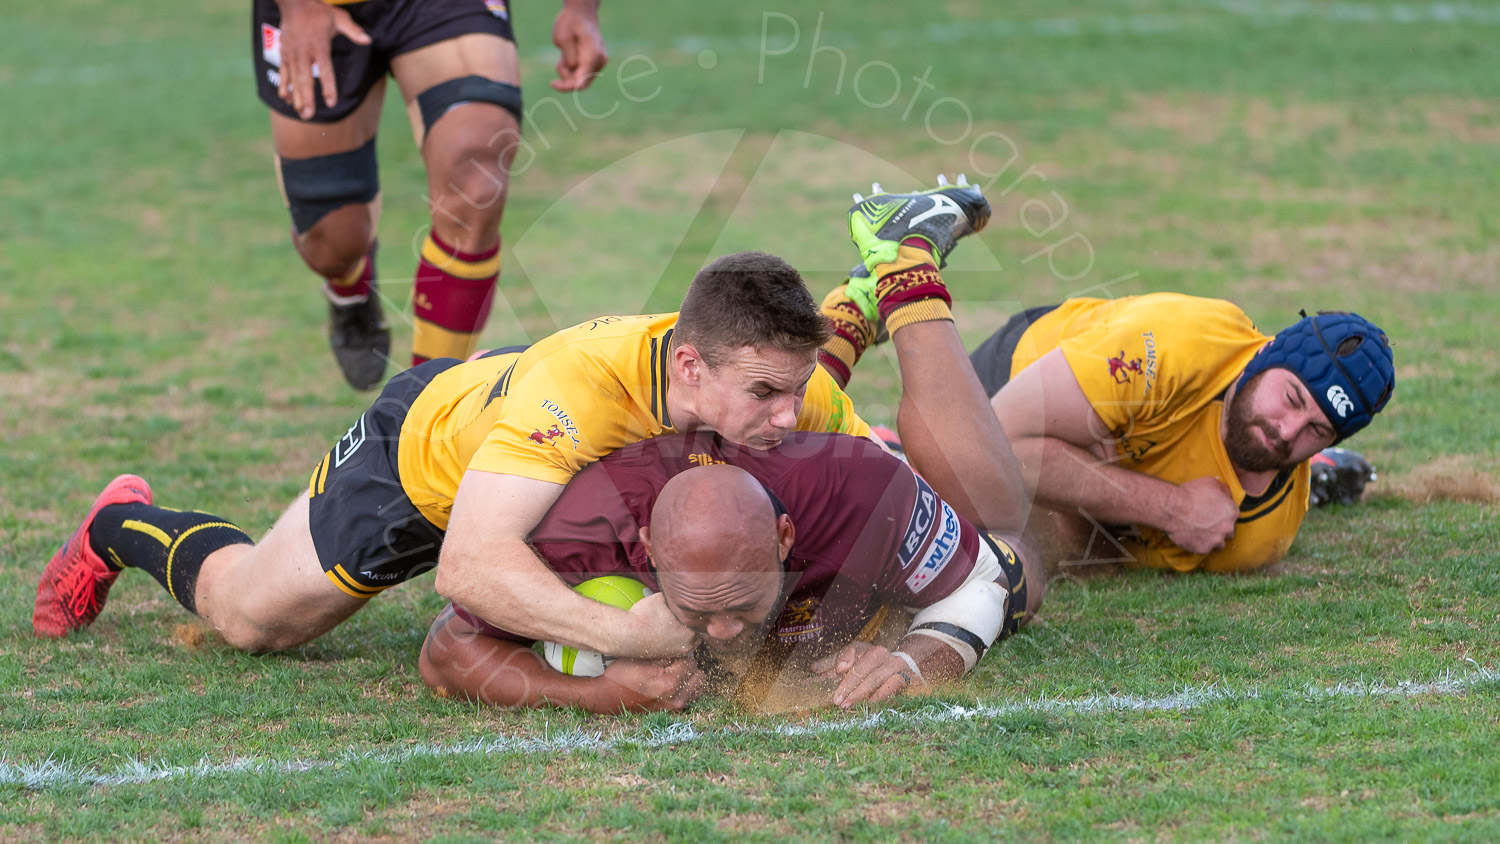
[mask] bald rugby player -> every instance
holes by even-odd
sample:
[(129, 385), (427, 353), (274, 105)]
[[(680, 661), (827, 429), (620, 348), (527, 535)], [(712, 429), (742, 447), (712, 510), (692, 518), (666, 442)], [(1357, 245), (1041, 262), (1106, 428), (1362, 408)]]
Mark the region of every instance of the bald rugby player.
[[(734, 656), (756, 651), (773, 667), (794, 660), (840, 680), (831, 702), (843, 706), (885, 699), (908, 688), (962, 677), (996, 641), (1015, 631), (1042, 602), (1040, 561), (1021, 529), (1026, 510), (1021, 477), (951, 322), (947, 292), (936, 270), (957, 237), (919, 228), (925, 212), (954, 205), (969, 231), (984, 226), (989, 208), (976, 189), (940, 189), (919, 194), (871, 197), (851, 211), (851, 228), (870, 266), (828, 300), (849, 303), (849, 286), (862, 284), (890, 328), (902, 372), (903, 394), (898, 414), (908, 452), (926, 479), (872, 443), (840, 435), (796, 433), (769, 450), (748, 450), (708, 435), (660, 438), (617, 450), (575, 477), (531, 537), (532, 544), (558, 575), (573, 585), (605, 574), (631, 577), (662, 593), (675, 616), (698, 635), (711, 654)], [(574, 677), (555, 671), (528, 648), (532, 640), (459, 605), (439, 616), (423, 649), (421, 674), (437, 691), (502, 706), (570, 705), (597, 712), (684, 707), (703, 689), (703, 676), (693, 661), (615, 660), (600, 677)], [(910, 622), (893, 648), (871, 643), (887, 610), (909, 609)]]
[(257, 545), (234, 523), (209, 514), (153, 506), (151, 488), (139, 477), (124, 474), (108, 485), (78, 529), (47, 565), (38, 588), (33, 620), (37, 634), (56, 637), (91, 624), (104, 606), (109, 588), (124, 568), (140, 568), (235, 647), (253, 652), (298, 646), (330, 630), (380, 592), (437, 567), (437, 591), (515, 632), (604, 653), (638, 656), (676, 656), (690, 651), (695, 639), (659, 599), (645, 601), (628, 613), (584, 598), (563, 584), (537, 557), (525, 540), (573, 475), (602, 456), (632, 442), (678, 431), (715, 430), (729, 441), (759, 449), (771, 448), (793, 430), (837, 431), (862, 436), (870, 430), (815, 359), (829, 327), (797, 271), (765, 253), (740, 253), (715, 260), (696, 275), (677, 314), (602, 317), (559, 332), (524, 350), (508, 350), (471, 362), (437, 359), (397, 375), (313, 470), (308, 487)]
[(1388, 404), (1394, 388), (1393, 352), (1386, 333), (1366, 319), (1347, 312), (1319, 312), (1271, 336), (1261, 333), (1241, 309), (1230, 302), (1165, 292), (1110, 300), (1080, 298), (1018, 314), (974, 351), (971, 358), (1035, 494), (1034, 526), (1049, 564), (1106, 562), (1179, 571), (1241, 572), (1277, 563), (1286, 554), (1309, 507), (1309, 459), (1360, 431)]

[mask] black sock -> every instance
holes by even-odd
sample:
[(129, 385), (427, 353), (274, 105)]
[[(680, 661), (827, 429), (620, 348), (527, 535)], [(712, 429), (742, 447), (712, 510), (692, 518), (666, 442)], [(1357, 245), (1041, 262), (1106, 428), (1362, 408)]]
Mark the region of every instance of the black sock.
[(236, 544), (254, 544), (249, 536), (236, 526), (210, 514), (175, 510), (135, 503), (106, 506), (99, 511), (89, 530), (90, 546), (112, 568), (136, 568), (150, 573), (183, 607), (196, 614), (194, 592), (199, 571), (205, 559), (216, 550)]

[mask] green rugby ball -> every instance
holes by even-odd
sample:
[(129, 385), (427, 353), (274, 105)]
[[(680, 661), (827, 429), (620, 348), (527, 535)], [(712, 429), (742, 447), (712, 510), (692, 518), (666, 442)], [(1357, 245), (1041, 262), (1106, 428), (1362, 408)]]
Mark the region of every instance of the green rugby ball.
[[(574, 587), (576, 591), (588, 598), (622, 609), (628, 609), (653, 592), (640, 582), (629, 577), (611, 575), (594, 578), (583, 582)], [(583, 677), (595, 677), (601, 675), (613, 659), (594, 651), (581, 650), (554, 642), (543, 642), (540, 647), (543, 657), (552, 668), (564, 674)]]

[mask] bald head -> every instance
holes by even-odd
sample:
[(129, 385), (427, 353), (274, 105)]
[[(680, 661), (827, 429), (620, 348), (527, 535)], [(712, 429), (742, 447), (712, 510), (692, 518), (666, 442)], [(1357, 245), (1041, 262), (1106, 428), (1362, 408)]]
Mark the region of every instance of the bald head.
[(661, 491), (652, 513), (651, 534), (658, 568), (674, 572), (736, 572), (779, 568), (780, 557), (776, 554), (777, 544), (776, 514), (767, 492), (758, 481), (741, 468), (727, 465), (709, 465), (688, 470), (673, 477)]
[(654, 506), (650, 527), (641, 529), (669, 607), (681, 622), (700, 633), (708, 646), (729, 651), (756, 644), (779, 601), (783, 573), (781, 561), (791, 550), (794, 533), (789, 516), (777, 514), (766, 489), (744, 470), (726, 465), (710, 465), (681, 472), (665, 485)]

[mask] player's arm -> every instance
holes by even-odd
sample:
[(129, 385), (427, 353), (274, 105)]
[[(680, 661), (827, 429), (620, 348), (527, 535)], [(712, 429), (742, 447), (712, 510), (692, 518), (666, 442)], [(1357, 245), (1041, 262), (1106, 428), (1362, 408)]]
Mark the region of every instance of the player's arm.
[(281, 70), (278, 95), (292, 106), (303, 120), (312, 118), (316, 110), (316, 100), (320, 86), (324, 103), (331, 109), (337, 104), (338, 90), (331, 54), (331, 42), (337, 36), (342, 35), (359, 45), (369, 45), (370, 37), (351, 17), (347, 11), (319, 0), (275, 0), (281, 12)]
[(681, 710), (694, 700), (703, 688), (704, 678), (690, 658), (662, 661), (616, 659), (600, 677), (575, 677), (553, 670), (538, 654), (521, 644), (486, 634), (456, 614), (450, 605), (434, 621), (419, 657), (421, 678), (439, 695), (460, 697), (499, 707), (522, 707), (569, 706), (600, 714), (630, 711)]
[[(906, 635), (894, 650), (862, 642), (851, 643), (833, 656), (813, 664), (813, 670), (841, 681), (833, 696), (835, 704), (846, 708), (862, 701), (880, 702), (909, 688), (936, 685), (963, 677), (975, 667), (986, 651), (1002, 637), (1012, 597), (1007, 576), (994, 553), (981, 553), (961, 583), (942, 598), (922, 608), (915, 615)], [(1012, 537), (1007, 542), (1023, 560), (1037, 559), (1036, 550), (1022, 537)]]
[(599, 0), (563, 0), (563, 5), (554, 22), (553, 41), (561, 52), (556, 69), (558, 78), (550, 83), (553, 88), (560, 91), (576, 91), (586, 89), (607, 63), (608, 55), (600, 32), (598, 16)]
[(1218, 478), (1206, 477), (1179, 485), (1120, 467), (1115, 462), (1113, 433), (1085, 395), (1062, 350), (1058, 348), (1016, 374), (991, 402), (1038, 504), (1067, 514), (1082, 512), (1097, 522), (1109, 524), (1142, 524), (1164, 531), (1176, 545), (1196, 555), (1220, 548), (1233, 532), (1239, 509)]
[(497, 626), (527, 638), (552, 641), (612, 655), (634, 657), (678, 657), (691, 651), (695, 635), (676, 621), (659, 595), (645, 599), (627, 612), (584, 597), (573, 591), (544, 564), (525, 539), (563, 489), (563, 485), (517, 476), (470, 470), (464, 475), (456, 495), (437, 570), (436, 591)]

